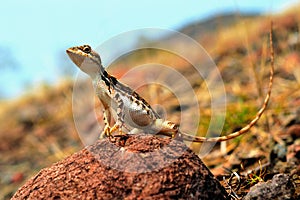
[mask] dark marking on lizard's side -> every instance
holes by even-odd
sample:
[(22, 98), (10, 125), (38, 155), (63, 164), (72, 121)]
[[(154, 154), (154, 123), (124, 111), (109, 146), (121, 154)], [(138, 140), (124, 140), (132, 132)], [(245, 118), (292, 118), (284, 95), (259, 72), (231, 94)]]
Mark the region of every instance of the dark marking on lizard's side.
[[(113, 76), (104, 71), (103, 75), (109, 79), (105, 81), (108, 81), (110, 83), (109, 88), (110, 86), (112, 87), (119, 92), (126, 95), (126, 96), (130, 96), (129, 97), (132, 102), (135, 101), (139, 105), (141, 104), (142, 108), (148, 110), (147, 113), (149, 114), (151, 109), (153, 111), (153, 115), (157, 118), (161, 118), (160, 117), (151, 107), (145, 99), (144, 99), (129, 87), (121, 83)], [(143, 103), (139, 103), (140, 102), (141, 102)]]
[(104, 70), (103, 73), (103, 75), (106, 79), (108, 77), (108, 73)]
[(107, 78), (103, 75), (101, 75), (101, 78), (109, 88), (111, 84), (110, 83), (108, 79), (107, 81)]
[[(113, 85), (114, 89), (120, 93), (125, 95), (128, 96), (131, 102), (134, 102), (141, 106), (144, 110), (147, 110), (147, 113), (150, 114), (151, 110), (155, 118), (160, 118), (160, 117), (148, 103), (146, 100), (141, 97), (138, 93), (134, 91), (129, 87), (121, 83), (117, 80), (115, 80), (116, 82), (114, 83), (117, 83)], [(111, 75), (110, 77), (112, 77)]]
[(111, 84), (109, 80), (107, 80), (107, 78), (103, 75), (101, 75), (101, 78), (105, 83), (108, 87), (109, 92), (111, 95)]
[(113, 85), (117, 85), (119, 83), (117, 79), (115, 77), (108, 74), (108, 78), (109, 78)]
[(104, 70), (103, 73), (103, 75), (101, 75), (101, 78), (105, 83), (107, 85), (109, 89), (110, 95), (111, 93), (111, 87), (115, 89), (115, 86), (120, 83), (118, 81), (114, 76), (111, 76), (111, 75), (107, 73), (108, 72)]

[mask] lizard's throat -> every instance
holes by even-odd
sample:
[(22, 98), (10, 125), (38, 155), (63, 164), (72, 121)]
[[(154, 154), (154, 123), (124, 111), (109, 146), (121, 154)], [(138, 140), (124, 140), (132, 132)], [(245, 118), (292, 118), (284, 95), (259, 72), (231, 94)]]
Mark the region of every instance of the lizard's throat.
[(99, 74), (102, 73), (102, 70), (100, 66), (96, 65), (94, 64), (96, 63), (89, 62), (83, 61), (85, 62), (82, 62), (80, 66), (77, 67), (79, 67), (81, 71), (85, 72), (87, 74), (93, 79)]

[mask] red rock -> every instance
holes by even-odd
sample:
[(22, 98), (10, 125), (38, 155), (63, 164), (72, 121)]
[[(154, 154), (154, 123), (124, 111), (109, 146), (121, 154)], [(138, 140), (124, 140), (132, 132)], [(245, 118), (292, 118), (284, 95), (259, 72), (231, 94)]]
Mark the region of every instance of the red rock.
[(16, 192), (12, 199), (172, 199), (227, 199), (227, 194), (224, 189), (198, 157), (181, 141), (175, 140), (168, 138), (159, 138), (149, 135), (132, 135), (128, 136), (117, 137), (114, 142), (107, 139), (99, 140), (94, 145), (90, 146), (71, 156), (55, 164), (48, 168), (43, 169)]

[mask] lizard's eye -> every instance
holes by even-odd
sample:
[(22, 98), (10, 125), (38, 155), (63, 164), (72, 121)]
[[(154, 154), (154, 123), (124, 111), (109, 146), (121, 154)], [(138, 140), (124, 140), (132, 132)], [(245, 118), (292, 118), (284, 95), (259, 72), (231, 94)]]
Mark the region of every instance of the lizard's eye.
[(86, 53), (90, 53), (91, 51), (91, 47), (87, 45), (85, 45), (82, 50)]

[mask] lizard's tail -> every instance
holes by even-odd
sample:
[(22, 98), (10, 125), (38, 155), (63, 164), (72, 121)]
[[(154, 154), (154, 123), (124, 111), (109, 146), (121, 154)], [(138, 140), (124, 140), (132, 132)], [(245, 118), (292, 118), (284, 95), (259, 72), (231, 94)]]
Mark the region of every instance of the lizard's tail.
[(195, 142), (219, 142), (228, 140), (239, 136), (245, 133), (250, 130), (251, 127), (255, 125), (262, 115), (266, 109), (270, 98), (272, 89), (274, 72), (274, 51), (273, 47), (272, 28), (272, 23), (271, 21), (270, 38), (269, 36), (270, 42), (270, 53), (271, 65), (269, 82), (268, 91), (265, 98), (262, 106), (258, 112), (257, 112), (256, 116), (250, 123), (245, 126), (240, 130), (232, 133), (228, 135), (224, 136), (210, 138), (200, 137), (193, 136), (185, 133), (179, 132), (180, 135), (183, 140)]

